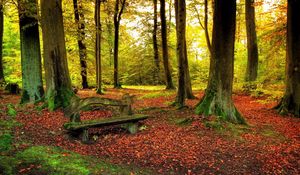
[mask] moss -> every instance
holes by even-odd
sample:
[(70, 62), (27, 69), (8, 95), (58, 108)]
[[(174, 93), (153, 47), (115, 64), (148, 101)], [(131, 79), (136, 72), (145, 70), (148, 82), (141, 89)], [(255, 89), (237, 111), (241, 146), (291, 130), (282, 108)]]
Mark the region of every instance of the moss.
[(137, 173), (141, 171), (138, 169), (125, 166), (119, 166), (95, 159), (95, 158), (84, 156), (56, 147), (33, 146), (27, 149), (22, 152), (17, 154), (16, 157), (22, 163), (21, 167), (28, 165), (40, 165), (40, 169), (35, 169), (35, 172), (29, 172), (32, 174), (38, 174), (41, 172), (46, 172), (49, 174), (76, 174), (80, 175), (99, 174), (130, 174), (132, 171)]
[(206, 116), (210, 115), (211, 113), (211, 104), (214, 99), (215, 94), (211, 92), (208, 92), (197, 105), (195, 112), (195, 113), (199, 115), (202, 114)]
[(66, 108), (64, 107), (66, 107), (70, 104), (71, 98), (75, 96), (74, 91), (73, 93), (72, 89), (65, 88), (61, 87), (58, 91), (52, 90), (50, 93), (49, 91), (47, 97), (48, 109), (51, 111), (53, 111), (60, 107)]
[(2, 152), (9, 151), (12, 147), (12, 143), (13, 139), (12, 135), (5, 133), (7, 134), (4, 134), (0, 135), (0, 152)]
[(175, 95), (176, 92), (174, 91), (167, 90), (169, 91), (164, 90), (166, 91), (161, 91), (152, 93), (148, 93), (138, 98), (141, 99), (149, 99), (163, 97), (169, 97), (173, 95)]
[(29, 92), (25, 90), (24, 89), (22, 93), (21, 102), (19, 103), (24, 104), (30, 101), (30, 97), (28, 93)]
[(15, 170), (16, 168), (17, 160), (15, 158), (6, 156), (0, 156), (0, 174), (11, 175), (12, 175), (16, 174)]

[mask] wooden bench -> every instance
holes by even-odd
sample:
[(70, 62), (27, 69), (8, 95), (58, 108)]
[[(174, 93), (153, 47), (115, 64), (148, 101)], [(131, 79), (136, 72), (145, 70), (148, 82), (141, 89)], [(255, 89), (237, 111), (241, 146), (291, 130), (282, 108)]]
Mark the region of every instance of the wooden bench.
[[(93, 97), (81, 99), (77, 98), (72, 99), (70, 105), (66, 108), (64, 112), (65, 116), (70, 117), (70, 122), (63, 124), (64, 128), (74, 135), (81, 137), (83, 143), (87, 143), (89, 141), (89, 137), (88, 128), (92, 128), (115, 125), (122, 125), (122, 127), (127, 129), (132, 134), (138, 132), (138, 126), (137, 122), (143, 120), (147, 119), (148, 117), (147, 115), (139, 114), (133, 114), (131, 106), (133, 102), (133, 97), (126, 93), (121, 100), (117, 100), (105, 98)], [(80, 111), (90, 106), (96, 106), (94, 105), (108, 106), (112, 106), (119, 107), (119, 114), (110, 118), (100, 119), (99, 120), (81, 121), (80, 116)]]

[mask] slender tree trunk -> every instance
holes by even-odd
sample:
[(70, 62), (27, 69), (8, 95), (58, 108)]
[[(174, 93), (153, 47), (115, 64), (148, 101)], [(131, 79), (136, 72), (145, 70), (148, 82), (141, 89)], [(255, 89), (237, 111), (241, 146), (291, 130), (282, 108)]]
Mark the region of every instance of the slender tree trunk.
[(86, 61), (87, 55), (86, 46), (84, 42), (85, 40), (85, 29), (84, 14), (82, 11), (81, 2), (79, 6), (78, 4), (78, 0), (73, 0), (74, 13), (75, 17), (75, 22), (77, 25), (77, 36), (78, 34), (77, 40), (78, 44), (80, 61), (81, 69), (82, 84), (82, 88), (84, 89), (88, 88), (87, 73), (87, 65)]
[(185, 40), (184, 38), (184, 46), (185, 58), (184, 62), (185, 61), (184, 65), (185, 67), (184, 66), (185, 78), (185, 89), (186, 89), (185, 91), (187, 100), (188, 99), (193, 99), (197, 98), (193, 95), (192, 89), (192, 85), (191, 83), (190, 74), (188, 60), (187, 48), (186, 41), (186, 37), (184, 36)]
[(43, 38), (44, 58), (45, 71), (46, 87), (46, 96), (48, 104), (48, 108), (51, 110), (57, 109), (59, 107), (65, 107), (69, 105), (71, 99), (74, 95), (72, 90), (68, 67), (66, 51), (64, 29), (63, 24), (62, 7), (61, 0), (52, 1), (46, 0), (41, 0), (41, 17)]
[(247, 64), (246, 77), (246, 81), (255, 81), (257, 77), (258, 63), (258, 54), (257, 37), (256, 32), (255, 17), (255, 13), (254, 0), (246, 0), (245, 3), (246, 15), (245, 13), (246, 21), (247, 41), (248, 60)]
[(168, 46), (167, 35), (167, 31), (165, 6), (165, 0), (160, 0), (160, 9), (161, 27), (162, 45), (163, 58), (163, 62), (165, 74), (166, 84), (166, 89), (175, 89), (175, 87), (172, 80), (172, 77), (170, 69), (169, 60)]
[(280, 114), (285, 114), (289, 113), (293, 114), (299, 118), (300, 112), (300, 56), (300, 22), (299, 24), (300, 16), (300, 0), (288, 0), (287, 19), (287, 42), (286, 51), (287, 55), (286, 60), (286, 87), (285, 94), (278, 106), (276, 107)]
[[(114, 88), (121, 88), (121, 85), (119, 81), (118, 63), (118, 59), (119, 43), (119, 28), (120, 24), (121, 16), (125, 7), (126, 1), (127, 0), (116, 0), (115, 6), (114, 21), (115, 34), (114, 45)], [(121, 8), (120, 10), (120, 6), (121, 4)]]
[(204, 97), (202, 98), (196, 108), (196, 113), (206, 115), (204, 116), (213, 115), (217, 116), (221, 119), (235, 123), (245, 124), (246, 123), (235, 107), (232, 100), (232, 87), (233, 79), (234, 57), (235, 25), (236, 27), (236, 0), (215, 0), (213, 25), (212, 48), (213, 54), (211, 58), (210, 65), (209, 80), (207, 89), (206, 89)]
[(101, 20), (100, 16), (100, 12), (101, 2), (100, 0), (95, 0), (95, 16), (96, 34), (96, 43), (95, 48), (96, 66), (96, 70), (97, 88), (97, 94), (102, 94), (102, 78), (101, 61), (101, 35), (102, 33), (101, 28), (101, 24), (100, 20)]
[(176, 21), (176, 25), (177, 45), (177, 50), (178, 70), (178, 88), (177, 93), (176, 102), (179, 108), (185, 106), (186, 88), (186, 50), (185, 52), (186, 46), (185, 38), (186, 28), (186, 7), (185, 0), (175, 0), (175, 5)]
[(153, 32), (153, 43), (154, 59), (155, 66), (154, 75), (154, 80), (156, 84), (159, 84), (159, 74), (160, 70), (159, 63), (159, 55), (157, 39), (157, 31), (158, 27), (157, 20), (158, 22), (157, 15), (157, 0), (153, 0), (154, 10), (154, 14), (153, 19), (154, 23)]
[(35, 0), (23, 1), (25, 0), (18, 0), (19, 24), (20, 30), (21, 52), (22, 78), (22, 88), (23, 88), (22, 92), (21, 103), (34, 103), (38, 101), (42, 100), (44, 93), (42, 79), (41, 57), (40, 46), (39, 33), (37, 15), (37, 1)]
[(3, 38), (4, 22), (3, 7), (3, 1), (0, 1), (0, 84), (5, 82), (4, 72), (3, 63)]

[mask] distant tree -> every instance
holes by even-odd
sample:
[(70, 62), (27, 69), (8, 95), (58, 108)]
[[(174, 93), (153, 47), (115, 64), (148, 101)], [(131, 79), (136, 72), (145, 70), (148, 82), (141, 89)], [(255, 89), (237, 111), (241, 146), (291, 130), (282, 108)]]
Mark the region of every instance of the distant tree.
[(121, 17), (124, 11), (124, 9), (126, 5), (126, 0), (116, 0), (115, 4), (114, 19), (115, 38), (114, 41), (114, 88), (121, 88), (121, 85), (119, 81), (119, 78), (118, 73), (119, 75), (118, 68), (118, 61), (119, 43), (119, 29), (120, 25)]
[(21, 103), (25, 103), (29, 102), (33, 103), (39, 101), (43, 98), (44, 93), (42, 79), (41, 57), (40, 46), (39, 33), (37, 15), (38, 14), (37, 9), (37, 0), (27, 0), (29, 1), (22, 0), (18, 0), (19, 25), (20, 29), (21, 53), (22, 77), (22, 92)]
[(177, 46), (177, 50), (178, 68), (178, 87), (176, 99), (176, 103), (178, 106), (180, 108), (185, 106), (186, 88), (186, 72), (185, 72), (187, 61), (185, 48), (186, 50), (186, 42), (185, 38), (186, 30), (186, 5), (185, 0), (175, 0), (176, 23)]
[(170, 69), (169, 60), (168, 46), (167, 35), (167, 30), (165, 6), (165, 0), (160, 0), (160, 9), (161, 27), (162, 45), (162, 52), (164, 69), (165, 73), (166, 89), (175, 89), (175, 87), (172, 80), (172, 77)]
[(300, 0), (288, 0), (287, 17), (287, 34), (286, 57), (286, 88), (285, 93), (281, 101), (276, 108), (280, 114), (285, 114), (290, 113), (295, 115), (299, 117), (300, 113), (300, 22), (299, 24), (300, 18)]
[(160, 70), (159, 63), (159, 55), (157, 36), (158, 25), (157, 8), (157, 0), (153, 0), (154, 9), (153, 20), (154, 25), (153, 26), (153, 32), (152, 37), (153, 35), (153, 45), (154, 59), (155, 67), (154, 74), (154, 78), (156, 82), (154, 83), (158, 84), (159, 82), (159, 74)]
[(196, 114), (202, 114), (206, 116), (210, 115), (214, 115), (219, 117), (224, 120), (229, 121), (233, 123), (238, 123), (243, 124), (246, 122), (237, 110), (233, 103), (232, 98), (233, 69), (234, 57), (235, 26), (236, 24), (236, 0), (214, 0), (214, 17), (213, 24), (212, 47), (212, 55), (210, 63), (209, 81), (205, 94), (196, 107)]
[(41, 0), (41, 18), (43, 38), (44, 58), (45, 71), (46, 87), (46, 98), (48, 103), (48, 107), (51, 111), (59, 107), (65, 107), (69, 105), (71, 99), (74, 95), (72, 90), (68, 67), (66, 52), (65, 41), (65, 37), (63, 23), (62, 9), (62, 5), (61, 0), (52, 1), (46, 0)]
[(78, 0), (73, 0), (74, 14), (75, 18), (75, 22), (77, 25), (77, 40), (79, 52), (80, 62), (81, 69), (82, 87), (84, 89), (88, 88), (87, 73), (87, 65), (86, 61), (87, 57), (87, 50), (85, 42), (85, 21), (84, 14), (82, 11), (82, 4), (81, 0), (79, 0), (80, 3), (78, 4)]
[(257, 39), (256, 30), (255, 17), (255, 13), (254, 0), (245, 0), (245, 8), (246, 14), (245, 12), (246, 21), (247, 41), (248, 60), (247, 64), (246, 77), (246, 81), (255, 81), (257, 77), (258, 63), (258, 52)]
[(3, 1), (0, 1), (0, 83), (6, 82), (5, 81), (4, 73), (3, 62), (3, 39), (4, 23), (3, 7)]
[(102, 78), (101, 63), (101, 33), (102, 35), (101, 26), (100, 10), (101, 4), (101, 0), (95, 0), (95, 17), (96, 35), (96, 43), (95, 48), (96, 66), (96, 70), (97, 88), (97, 94), (102, 94), (102, 85), (101, 87), (102, 82)]

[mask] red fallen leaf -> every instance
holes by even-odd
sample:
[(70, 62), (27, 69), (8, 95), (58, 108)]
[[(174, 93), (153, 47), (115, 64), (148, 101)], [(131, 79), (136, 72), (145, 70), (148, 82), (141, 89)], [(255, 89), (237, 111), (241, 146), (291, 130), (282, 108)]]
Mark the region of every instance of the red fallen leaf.
[(17, 172), (21, 173), (25, 172), (27, 169), (21, 169)]
[(62, 153), (62, 156), (66, 157), (71, 155), (68, 153)]

